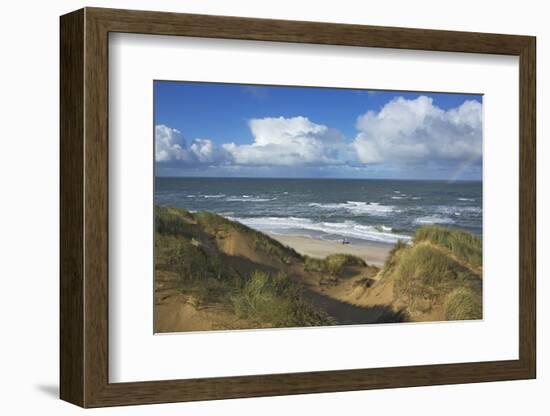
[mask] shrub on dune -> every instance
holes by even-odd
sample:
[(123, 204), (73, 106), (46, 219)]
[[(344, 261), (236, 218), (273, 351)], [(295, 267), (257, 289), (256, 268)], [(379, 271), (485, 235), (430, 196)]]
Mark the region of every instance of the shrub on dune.
[(324, 259), (322, 259), (306, 256), (305, 259), (304, 266), (306, 271), (310, 271), (321, 272), (325, 271), (325, 264)]
[(307, 271), (311, 271), (328, 273), (333, 276), (339, 275), (345, 267), (365, 267), (367, 266), (366, 262), (359, 257), (347, 254), (333, 254), (321, 259), (310, 257), (305, 257), (305, 268)]
[(312, 304), (303, 298), (301, 286), (295, 283), (285, 275), (280, 273), (274, 276), (257, 270), (250, 277), (239, 291), (232, 298), (233, 307), (238, 317), (265, 323), (269, 323), (274, 327), (313, 326), (327, 324), (331, 322), (330, 318)]
[(159, 234), (172, 235), (189, 236), (191, 230), (189, 224), (189, 222), (193, 220), (192, 214), (184, 210), (160, 207), (155, 207), (155, 222), (156, 232)]
[(454, 290), (447, 295), (445, 302), (445, 309), (446, 319), (451, 320), (463, 320), (482, 319), (482, 308), (481, 297), (470, 289), (461, 287)]
[(327, 271), (332, 274), (336, 275), (340, 273), (344, 267), (351, 266), (367, 267), (366, 262), (359, 257), (347, 254), (334, 254), (326, 257), (325, 260)]

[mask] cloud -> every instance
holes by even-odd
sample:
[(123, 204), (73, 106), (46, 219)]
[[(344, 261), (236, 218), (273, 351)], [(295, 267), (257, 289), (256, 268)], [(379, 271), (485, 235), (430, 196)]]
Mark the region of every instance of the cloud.
[(206, 165), (268, 166), (315, 166), (338, 165), (345, 163), (348, 148), (341, 133), (329, 127), (311, 122), (307, 117), (299, 117), (289, 118), (280, 117), (274, 118), (250, 119), (248, 125), (255, 141), (251, 144), (243, 144), (227, 143), (217, 146), (209, 139), (195, 139), (188, 145), (180, 131), (164, 125), (156, 125), (155, 130), (155, 138), (156, 142), (155, 157), (158, 163), (187, 166)]
[(355, 149), (359, 161), (366, 164), (377, 163), (416, 163), (428, 161), (449, 161), (469, 163), (480, 158), (482, 151), (482, 104), (473, 100), (466, 101), (456, 109), (444, 110), (434, 105), (432, 99), (425, 96), (421, 96), (411, 101), (401, 97), (389, 101), (379, 112), (370, 111), (358, 117), (356, 125), (359, 132), (352, 144)]
[(189, 155), (186, 149), (186, 143), (181, 132), (176, 129), (171, 128), (164, 125), (157, 125), (155, 128), (155, 160), (158, 162), (165, 162), (177, 160), (188, 160)]
[(217, 148), (211, 140), (198, 138), (193, 140), (189, 146), (179, 130), (163, 125), (157, 125), (155, 128), (155, 158), (156, 162), (187, 165), (201, 165), (199, 164), (212, 165), (222, 164), (229, 161), (230, 157), (223, 149)]
[(345, 155), (346, 147), (343, 136), (338, 130), (319, 124), (314, 123), (305, 117), (298, 116), (290, 118), (279, 117), (273, 118), (251, 119), (248, 124), (254, 139), (253, 144), (238, 145), (234, 143), (223, 144), (223, 148), (232, 156), (234, 163), (241, 165), (274, 166), (315, 166), (341, 164), (345, 163)]
[(156, 125), (155, 130), (155, 157), (159, 168), (172, 172), (175, 168), (193, 175), (209, 174), (237, 176), (336, 176), (341, 175), (356, 176), (361, 174), (384, 177), (419, 177), (458, 178), (480, 177), (481, 172), (482, 134), (482, 104), (474, 100), (468, 101), (453, 109), (444, 110), (434, 104), (432, 98), (421, 96), (411, 101), (400, 96), (390, 101), (378, 111), (370, 111), (359, 116), (356, 121), (357, 135), (348, 142), (340, 131), (322, 124), (318, 124), (303, 116), (289, 117), (271, 117), (251, 119), (247, 122), (254, 141), (246, 144), (215, 142), (206, 138), (197, 138), (188, 142), (178, 130), (165, 125)]

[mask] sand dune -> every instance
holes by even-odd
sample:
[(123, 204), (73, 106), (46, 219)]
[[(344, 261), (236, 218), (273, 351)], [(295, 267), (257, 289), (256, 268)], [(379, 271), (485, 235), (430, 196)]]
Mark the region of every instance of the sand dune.
[[(300, 236), (265, 234), (215, 214), (203, 212), (195, 213), (173, 208), (157, 208), (157, 254), (155, 259), (156, 287), (155, 332), (167, 332), (311, 326), (476, 319), (482, 318), (481, 240), (467, 232), (436, 227), (424, 227), (417, 230), (413, 244), (399, 243), (393, 246), (369, 242), (348, 244)], [(388, 258), (388, 267), (381, 267)]]

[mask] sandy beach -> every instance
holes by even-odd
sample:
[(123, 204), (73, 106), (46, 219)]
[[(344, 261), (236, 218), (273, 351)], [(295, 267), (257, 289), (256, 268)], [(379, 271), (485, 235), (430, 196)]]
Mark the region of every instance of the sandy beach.
[(390, 245), (378, 244), (350, 244), (344, 245), (336, 241), (327, 241), (308, 237), (276, 234), (268, 233), (271, 237), (305, 255), (313, 257), (322, 258), (332, 254), (341, 253), (354, 255), (360, 257), (369, 264), (378, 266), (382, 266), (392, 247)]

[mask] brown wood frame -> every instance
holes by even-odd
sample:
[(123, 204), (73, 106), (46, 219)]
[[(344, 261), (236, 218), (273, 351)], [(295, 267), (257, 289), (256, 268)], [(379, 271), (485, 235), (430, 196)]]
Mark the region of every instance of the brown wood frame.
[[(60, 110), (61, 149), (60, 282), (60, 395), (63, 400), (85, 407), (91, 407), (295, 394), (525, 379), (536, 378), (536, 256), (536, 179), (535, 175), (536, 81), (536, 38), (524, 36), (428, 30), (215, 16), (92, 8), (85, 8), (60, 17), (60, 59), (61, 71)], [(115, 32), (356, 46), (510, 55), (519, 56), (520, 74), (520, 147), (520, 187), (519, 360), (330, 371), (127, 383), (109, 383), (108, 376), (108, 60), (108, 35)]]

